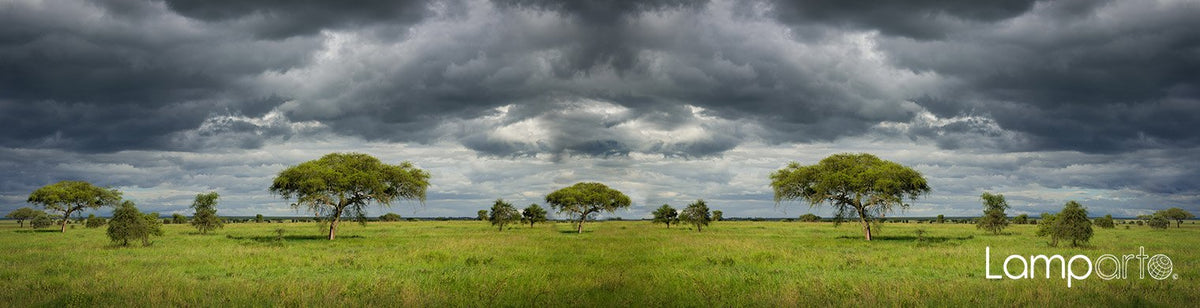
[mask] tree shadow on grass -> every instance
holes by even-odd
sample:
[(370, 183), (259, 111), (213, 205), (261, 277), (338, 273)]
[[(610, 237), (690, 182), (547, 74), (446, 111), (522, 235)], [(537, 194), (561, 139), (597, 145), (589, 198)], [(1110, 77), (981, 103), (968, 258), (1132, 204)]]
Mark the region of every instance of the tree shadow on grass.
[[(974, 235), (970, 235), (961, 237), (947, 237), (927, 236), (920, 238), (916, 236), (894, 236), (872, 235), (872, 241), (901, 241), (916, 242), (920, 240), (931, 243), (937, 243), (946, 242), (952, 240), (956, 240), (961, 241), (974, 239)], [(862, 236), (851, 236), (843, 235), (836, 238), (839, 239), (865, 240)]]
[[(281, 237), (277, 236), (233, 236), (231, 235), (226, 238), (238, 240), (251, 240), (257, 242), (275, 242), (280, 240), (287, 241), (313, 241), (317, 240), (324, 241), (328, 240), (328, 235), (286, 235)], [(345, 239), (364, 238), (359, 235), (339, 236), (336, 239)]]
[(14, 232), (19, 233), (62, 233), (61, 230), (47, 229), (27, 229), (25, 230), (14, 230)]
[[(566, 234), (580, 234), (578, 231), (574, 230), (559, 230), (559, 233)], [(588, 230), (584, 230), (583, 232), (584, 234), (588, 233), (592, 233), (593, 231)]]

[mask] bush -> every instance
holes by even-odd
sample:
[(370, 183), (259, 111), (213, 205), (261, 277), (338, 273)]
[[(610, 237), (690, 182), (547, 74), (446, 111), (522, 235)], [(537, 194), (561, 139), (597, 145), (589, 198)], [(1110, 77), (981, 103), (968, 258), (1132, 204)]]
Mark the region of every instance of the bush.
[(107, 221), (103, 218), (97, 217), (92, 213), (85, 221), (85, 228), (97, 228), (105, 225)]
[(798, 220), (802, 222), (816, 222), (820, 221), (820, 217), (814, 214), (810, 213), (802, 215), (800, 215)]
[(151, 235), (162, 235), (161, 225), (156, 214), (144, 215), (140, 213), (132, 201), (126, 201), (114, 210), (112, 219), (108, 225), (107, 234), (111, 241), (121, 246), (127, 246), (131, 240), (141, 240), (144, 245), (148, 246), (150, 243), (149, 239)]
[(379, 221), (389, 222), (401, 221), (401, 216), (398, 214), (392, 213), (388, 213), (379, 217)]
[(1064, 207), (1055, 220), (1055, 231), (1053, 235), (1057, 240), (1070, 240), (1073, 247), (1078, 246), (1083, 243), (1087, 243), (1093, 235), (1092, 223), (1087, 217), (1087, 211), (1082, 205), (1074, 201), (1069, 201)]
[(48, 227), (53, 224), (53, 220), (47, 215), (43, 214), (34, 217), (30, 222), (31, 226), (35, 229), (39, 229)]
[(1115, 228), (1115, 224), (1111, 215), (1106, 215), (1105, 217), (1097, 218), (1095, 221), (1095, 225), (1102, 228), (1109, 229)]
[(1151, 228), (1156, 229), (1166, 229), (1170, 226), (1170, 221), (1165, 217), (1161, 215), (1154, 215), (1149, 219), (1147, 223)]

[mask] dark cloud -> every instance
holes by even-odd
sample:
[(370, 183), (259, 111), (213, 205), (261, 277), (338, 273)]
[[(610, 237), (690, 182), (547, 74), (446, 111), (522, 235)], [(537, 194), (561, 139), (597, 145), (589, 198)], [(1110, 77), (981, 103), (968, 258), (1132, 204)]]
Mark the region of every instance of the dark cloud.
[[(278, 39), (301, 35), (312, 35), (324, 29), (337, 29), (360, 26), (367, 26), (378, 23), (407, 25), (418, 21), (431, 13), (428, 1), (407, 1), (385, 0), (357, 1), (350, 3), (316, 0), (252, 0), (248, 1), (166, 0), (168, 7), (180, 15), (209, 22), (241, 23), (258, 36), (273, 39)], [(460, 4), (443, 0), (437, 4), (455, 6)]]
[(929, 71), (959, 81), (960, 85), (943, 96), (922, 97), (914, 100), (942, 118), (970, 113), (991, 116), (1004, 129), (1029, 135), (1028, 143), (1011, 146), (1017, 150), (1075, 150), (1089, 152), (1120, 152), (1159, 147), (1192, 147), (1200, 144), (1200, 138), (1189, 132), (1200, 125), (1200, 80), (1194, 72), (1200, 70), (1200, 34), (1194, 16), (1200, 12), (1200, 5), (1185, 2), (1142, 4), (1118, 2), (1081, 8), (1075, 2), (1045, 2), (1024, 16), (994, 26), (957, 29), (939, 41), (921, 41), (904, 38), (884, 38), (880, 45), (896, 65), (920, 71)]
[(876, 30), (883, 34), (922, 39), (939, 39), (966, 23), (992, 23), (1016, 17), (1028, 11), (1034, 4), (1035, 0), (970, 2), (948, 0), (890, 1), (886, 2), (862, 0), (839, 1), (820, 0), (806, 1), (772, 1), (770, 5), (772, 14), (781, 21), (791, 24), (820, 25), (868, 30)]

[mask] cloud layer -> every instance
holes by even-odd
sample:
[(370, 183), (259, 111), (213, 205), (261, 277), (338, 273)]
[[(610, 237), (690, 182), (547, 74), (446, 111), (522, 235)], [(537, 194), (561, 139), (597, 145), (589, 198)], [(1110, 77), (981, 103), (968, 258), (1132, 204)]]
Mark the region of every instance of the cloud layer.
[(705, 197), (728, 204), (728, 214), (752, 216), (786, 215), (770, 201), (765, 174), (793, 160), (809, 163), (836, 152), (867, 151), (916, 167), (930, 177), (936, 191), (916, 213), (974, 214), (980, 191), (1008, 192), (1034, 212), (1048, 210), (1072, 198), (1091, 200), (1095, 211), (1125, 215), (1168, 206), (1195, 208), (1200, 197), (1200, 139), (1194, 131), (1200, 119), (1200, 28), (1194, 20), (1200, 5), (1185, 1), (1013, 1), (986, 5), (936, 1), (883, 5), (858, 1), (656, 1), (633, 3), (526, 1), (382, 1), (347, 5), (316, 1), (17, 1), (0, 7), (0, 97), (0, 164), (10, 171), (0, 176), (0, 211), (18, 207), (31, 189), (60, 180), (81, 179), (121, 187), (153, 209), (177, 212), (195, 192), (218, 190), (236, 214), (287, 210), (286, 204), (265, 194), (265, 183), (281, 168), (334, 151), (363, 151), (395, 160), (412, 160), (435, 174), (427, 215), (468, 215), (483, 202), (500, 196), (533, 203), (551, 189), (582, 180), (600, 180), (633, 193), (638, 208)]

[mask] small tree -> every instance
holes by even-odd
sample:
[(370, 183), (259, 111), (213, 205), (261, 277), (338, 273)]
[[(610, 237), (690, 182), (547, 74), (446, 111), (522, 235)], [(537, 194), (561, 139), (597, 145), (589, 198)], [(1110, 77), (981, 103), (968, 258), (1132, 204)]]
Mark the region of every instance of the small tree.
[[(131, 240), (141, 240), (144, 245), (149, 245), (149, 238), (151, 235), (162, 234), (161, 229), (155, 231), (147, 216), (140, 213), (132, 201), (125, 201), (113, 211), (112, 220), (108, 223), (107, 235), (113, 242), (121, 246), (127, 246)], [(157, 221), (157, 217), (153, 220)]]
[(87, 228), (97, 228), (105, 225), (106, 221), (104, 218), (98, 217), (93, 214), (89, 214), (88, 218), (86, 219), (85, 226)]
[(403, 162), (398, 165), (387, 165), (371, 155), (356, 153), (330, 153), (316, 160), (308, 161), (281, 171), (269, 189), (273, 193), (281, 196), (286, 200), (296, 199), (291, 206), (295, 208), (303, 207), (320, 215), (324, 215), (330, 218), (329, 233), (328, 240), (335, 239), (338, 222), (344, 216), (352, 217), (361, 224), (366, 224), (367, 206), (374, 202), (388, 207), (395, 199), (425, 200), (430, 177), (429, 173), (408, 162)]
[(1013, 224), (1028, 224), (1029, 222), (1029, 216), (1026, 214), (1020, 214), (1013, 219)]
[(535, 223), (547, 221), (547, 211), (538, 205), (536, 204), (531, 204), (522, 211), (522, 223), (529, 223), (531, 228), (533, 228)]
[(915, 200), (918, 196), (928, 193), (930, 189), (925, 178), (917, 171), (893, 162), (882, 160), (872, 154), (836, 154), (823, 159), (815, 165), (803, 165), (793, 162), (786, 167), (770, 174), (771, 183), (776, 203), (791, 200), (804, 200), (812, 207), (827, 203), (832, 205), (836, 211), (835, 221), (839, 223), (849, 217), (857, 216), (861, 223), (865, 239), (871, 240), (870, 220), (882, 216), (896, 208), (907, 209), (909, 205), (905, 200)]
[(183, 224), (187, 223), (187, 217), (178, 213), (174, 213), (173, 215), (172, 213), (171, 223), (174, 224)]
[(712, 220), (712, 218), (706, 203), (701, 199), (688, 205), (680, 214), (680, 219), (695, 226), (698, 232), (702, 231), (702, 227), (708, 225)]
[(261, 214), (256, 214), (254, 221), (256, 223), (263, 223), (264, 221), (265, 220), (263, 215)]
[(380, 216), (379, 219), (380, 221), (389, 222), (394, 222), (399, 221), (402, 219), (401, 215), (393, 213), (387, 213), (385, 214)]
[(1055, 221), (1054, 236), (1062, 240), (1070, 240), (1073, 247), (1075, 247), (1082, 243), (1087, 243), (1093, 235), (1092, 222), (1087, 216), (1086, 208), (1077, 202), (1073, 201), (1068, 201), (1063, 210), (1057, 215)]
[(663, 205), (652, 213), (653, 217), (652, 223), (664, 223), (669, 230), (670, 225), (675, 222), (679, 221), (679, 213), (675, 209), (671, 207), (667, 204), (663, 204)]
[(1174, 220), (1177, 222), (1177, 228), (1181, 228), (1181, 225), (1184, 220), (1195, 218), (1193, 214), (1187, 211), (1177, 207), (1173, 207), (1168, 209), (1157, 212), (1163, 217), (1167, 219)]
[(799, 216), (798, 220), (802, 222), (819, 222), (821, 218), (820, 217), (816, 215), (811, 213), (807, 213)]
[(218, 203), (219, 195), (217, 192), (209, 192), (211, 193), (197, 194), (191, 207), (195, 210), (191, 224), (194, 227), (202, 234), (206, 234), (210, 231), (221, 228), (223, 228), (223, 223), (216, 213), (217, 211), (215, 207)]
[(1095, 225), (1101, 228), (1110, 229), (1115, 228), (1115, 222), (1110, 214), (1095, 220)]
[(521, 215), (513, 205), (501, 199), (497, 199), (494, 203), (489, 214), (488, 219), (492, 225), (497, 226), (499, 231), (503, 231), (504, 226), (509, 223), (519, 221), (521, 217)]
[(712, 217), (713, 221), (719, 221), (723, 220), (723, 212), (719, 210), (716, 210), (712, 211)]
[(1007, 216), (1004, 211), (1009, 207), (1003, 195), (984, 192), (981, 196), (984, 207), (984, 214), (979, 220), (977, 224), (977, 229), (983, 229), (998, 235), (1002, 230), (1008, 226)]
[(567, 213), (571, 216), (577, 218), (577, 232), (582, 234), (582, 225), (591, 216), (603, 211), (611, 213), (618, 209), (627, 208), (632, 204), (630, 198), (618, 190), (612, 189), (601, 183), (587, 182), (582, 182), (555, 191), (549, 194), (545, 198), (546, 203), (560, 213)]
[(33, 219), (39, 215), (46, 215), (44, 212), (36, 210), (32, 208), (28, 207), (23, 207), (10, 212), (4, 217), (16, 220), (23, 229), (24, 225), (23, 224), (25, 220)]
[(1058, 238), (1055, 234), (1056, 222), (1057, 215), (1049, 213), (1042, 213), (1039, 221), (1038, 222), (1038, 228), (1035, 234), (1040, 237), (1047, 236), (1051, 238), (1051, 246), (1057, 246)]
[[(147, 232), (151, 235), (156, 236), (160, 236), (164, 235), (164, 231), (162, 229), (163, 224), (163, 220), (159, 220), (160, 216), (156, 211), (151, 213), (145, 214), (143, 218), (146, 220)], [(147, 241), (145, 244), (149, 244)]]
[(477, 212), (477, 217), (476, 219), (480, 221), (488, 221), (489, 215), (488, 211), (486, 210), (480, 210), (478, 211)]
[(35, 229), (40, 229), (48, 227), (52, 225), (53, 221), (48, 214), (42, 212), (39, 214), (34, 216), (31, 220), (31, 227)]
[(945, 216), (941, 214), (939, 214), (938, 216), (937, 214), (936, 222), (940, 224), (941, 223), (945, 223)]
[(105, 206), (116, 206), (121, 198), (121, 192), (116, 190), (98, 187), (87, 182), (77, 181), (62, 181), (57, 183), (45, 186), (36, 190), (28, 197), (27, 202), (35, 204), (41, 204), (46, 210), (59, 212), (62, 216), (61, 231), (65, 233), (66, 225), (72, 213), (76, 213), (84, 209), (95, 209)]

